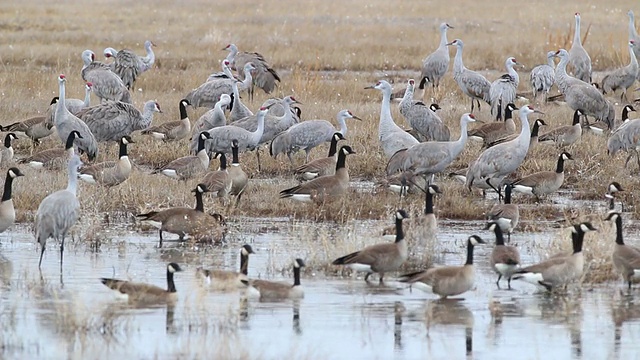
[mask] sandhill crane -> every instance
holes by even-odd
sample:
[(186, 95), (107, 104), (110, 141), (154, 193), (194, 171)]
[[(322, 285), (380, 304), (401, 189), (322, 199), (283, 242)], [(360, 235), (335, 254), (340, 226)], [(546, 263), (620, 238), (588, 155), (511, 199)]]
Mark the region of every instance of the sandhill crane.
[(113, 67), (112, 69), (122, 80), (129, 91), (132, 88), (144, 65), (140, 57), (130, 50), (124, 49), (117, 51), (112, 48), (106, 48), (104, 51), (104, 56), (108, 58), (110, 57), (114, 57)]
[(253, 115), (253, 113), (242, 101), (240, 97), (238, 86), (238, 82), (232, 82), (232, 86), (233, 92), (231, 98), (231, 102), (230, 107), (231, 107), (229, 115), (229, 121), (232, 122), (248, 117)]
[[(292, 154), (300, 150), (306, 151), (305, 163), (309, 161), (309, 155), (312, 149), (325, 142), (331, 142), (331, 141), (336, 130), (332, 124), (326, 120), (308, 120), (294, 125), (288, 129), (275, 136), (271, 142), (270, 147), (270, 155), (275, 158), (281, 153), (285, 153), (293, 165)], [(337, 115), (337, 121), (340, 127), (339, 132), (346, 138), (348, 129), (346, 123), (346, 119), (353, 119), (360, 120), (360, 118), (352, 114), (349, 110), (345, 109), (340, 111)]]
[(2, 198), (0, 202), (0, 233), (5, 232), (8, 228), (12, 226), (15, 220), (16, 216), (15, 210), (12, 198), (12, 188), (13, 180), (19, 177), (24, 175), (17, 167), (12, 167), (7, 170), (3, 193)]
[(132, 165), (129, 159), (127, 151), (127, 145), (135, 142), (128, 136), (123, 136), (119, 142), (119, 148), (118, 161), (108, 161), (80, 168), (79, 178), (84, 181), (93, 184), (99, 184), (109, 188), (120, 184), (128, 179), (131, 173)]
[(142, 112), (134, 107), (132, 104), (114, 101), (109, 101), (93, 106), (82, 111), (77, 116), (84, 121), (91, 130), (98, 142), (114, 141), (117, 142), (124, 136), (130, 136), (134, 131), (147, 129), (151, 124), (154, 112), (162, 112), (158, 103), (154, 100), (148, 100), (144, 105)]
[[(85, 85), (85, 96), (84, 100), (67, 98), (65, 101), (65, 104), (67, 108), (72, 114), (77, 115), (81, 111), (86, 108), (90, 107), (90, 97), (92, 89), (92, 83), (88, 82)], [(50, 104), (49, 108), (46, 113), (48, 125), (49, 123), (52, 127), (54, 123), (54, 118), (57, 106), (58, 101), (58, 97), (55, 97)]]
[(424, 139), (424, 141), (449, 141), (450, 137), (450, 133), (449, 129), (438, 116), (435, 111), (441, 108), (437, 104), (433, 104), (428, 107), (422, 102), (413, 100), (413, 96), (415, 88), (415, 83), (413, 79), (409, 79), (407, 87), (403, 98), (399, 105), (400, 112), (410, 124), (413, 130), (419, 133)]
[(5, 135), (4, 141), (4, 145), (0, 151), (0, 167), (8, 167), (13, 161), (14, 154), (14, 150), (12, 146), (12, 141), (18, 138), (15, 134), (11, 132)]
[(454, 79), (464, 94), (471, 98), (471, 113), (474, 109), (474, 99), (477, 102), (478, 110), (480, 110), (480, 99), (490, 104), (490, 99), (489, 94), (491, 83), (482, 75), (474, 71), (468, 69), (464, 66), (462, 58), (464, 44), (461, 39), (457, 39), (446, 45), (451, 46), (456, 46), (457, 51), (454, 60), (454, 64), (453, 75)]
[(218, 152), (227, 154), (232, 152), (232, 141), (237, 139), (239, 151), (253, 150), (259, 145), (265, 129), (265, 118), (268, 111), (267, 107), (261, 107), (257, 114), (257, 125), (255, 131), (250, 131), (244, 128), (233, 125), (228, 125), (211, 129), (208, 132), (210, 139), (206, 141), (205, 148), (208, 153), (216, 153)]
[(621, 97), (621, 101), (628, 100), (626, 95), (628, 90), (635, 82), (638, 72), (638, 62), (634, 49), (640, 45), (640, 44), (636, 44), (634, 40), (630, 40), (628, 44), (629, 48), (630, 63), (626, 66), (610, 72), (604, 77), (601, 83), (601, 87), (603, 94), (612, 93), (619, 89), (622, 89)]
[(77, 193), (78, 169), (82, 164), (81, 160), (77, 155), (73, 155), (69, 160), (68, 165), (68, 184), (66, 189), (57, 191), (49, 195), (43, 199), (38, 208), (34, 226), (36, 239), (41, 247), (39, 263), (40, 268), (44, 253), (47, 239), (51, 237), (61, 242), (60, 249), (60, 266), (62, 271), (64, 245), (64, 241), (68, 231), (76, 222), (80, 214), (80, 204), (76, 194)]
[(454, 28), (447, 23), (441, 23), (439, 27), (440, 33), (440, 43), (438, 48), (424, 59), (422, 63), (422, 69), (421, 71), (419, 88), (424, 90), (426, 82), (431, 83), (434, 89), (438, 87), (440, 80), (446, 73), (449, 67), (450, 58), (449, 51), (447, 47), (447, 30)]
[(143, 135), (150, 135), (153, 139), (162, 140), (166, 142), (171, 141), (177, 141), (185, 138), (189, 136), (191, 132), (191, 124), (186, 109), (190, 104), (185, 98), (179, 101), (180, 120), (167, 122), (159, 125), (147, 128), (140, 133)]
[(433, 141), (421, 143), (412, 146), (405, 150), (400, 150), (390, 158), (387, 167), (387, 174), (393, 174), (399, 171), (412, 171), (414, 175), (424, 175), (426, 178), (443, 171), (446, 167), (454, 161), (464, 148), (467, 138), (467, 124), (476, 121), (474, 115), (465, 112), (460, 119), (461, 133), (459, 139), (455, 141), (445, 141), (441, 142)]
[[(610, 137), (607, 142), (608, 155), (613, 156), (619, 151), (622, 150), (630, 153), (625, 162), (625, 168), (627, 165), (633, 154), (637, 155), (640, 148), (640, 119), (633, 119), (621, 124), (617, 129), (612, 132)], [(638, 157), (638, 165), (640, 169), (640, 157)]]
[(196, 151), (198, 141), (197, 136), (200, 132), (227, 125), (227, 122), (225, 114), (225, 109), (231, 102), (231, 97), (226, 94), (222, 94), (213, 108), (202, 115), (194, 124), (192, 128), (192, 132), (190, 148), (190, 152), (193, 153)]
[[(230, 78), (216, 78), (202, 84), (197, 88), (192, 90), (185, 98), (189, 100), (193, 107), (213, 107), (223, 94), (231, 95), (233, 92), (232, 84), (238, 80), (232, 77)], [(252, 63), (246, 63), (243, 68), (245, 79), (242, 84), (242, 89), (246, 89), (250, 86), (252, 78), (251, 70), (255, 68)], [(229, 67), (230, 63), (226, 60), (223, 60), (222, 65), (224, 73), (230, 72)]]
[(569, 63), (573, 66), (574, 76), (583, 81), (590, 84), (592, 81), (592, 68), (591, 59), (581, 43), (580, 26), (580, 14), (575, 12), (575, 29), (573, 42), (569, 52)]
[(556, 67), (556, 81), (562, 93), (564, 94), (566, 103), (574, 110), (582, 109), (586, 115), (594, 116), (598, 120), (606, 122), (611, 130), (615, 120), (615, 110), (610, 102), (606, 100), (601, 92), (593, 86), (582, 82), (569, 76), (566, 72), (566, 67), (569, 61), (569, 55), (566, 50), (561, 49), (556, 52), (556, 56), (560, 58), (560, 61)]
[(507, 74), (502, 75), (500, 78), (491, 83), (489, 94), (491, 105), (491, 114), (495, 116), (497, 120), (502, 120), (504, 116), (505, 108), (509, 103), (514, 103), (516, 98), (516, 93), (519, 83), (519, 74), (514, 70), (514, 66), (518, 64), (515, 58), (510, 57), (505, 60), (505, 66), (507, 70)]
[(479, 157), (470, 164), (467, 172), (465, 184), (470, 191), (475, 182), (487, 182), (496, 189), (504, 178), (516, 170), (524, 160), (528, 151), (530, 140), (530, 132), (528, 116), (533, 113), (541, 113), (530, 106), (522, 106), (519, 111), (521, 122), (521, 130), (520, 134), (516, 139), (496, 145), (487, 149), (481, 153)]
[(577, 142), (581, 138), (582, 132), (582, 125), (580, 119), (584, 114), (581, 109), (577, 109), (574, 113), (571, 125), (566, 125), (557, 127), (539, 136), (538, 141), (541, 142), (552, 142), (556, 144), (556, 146), (561, 147), (569, 146)]
[(548, 95), (551, 88), (555, 82), (555, 62), (554, 64), (555, 51), (549, 51), (546, 56), (547, 60), (547, 64), (538, 65), (531, 70), (530, 77), (530, 82), (535, 100), (541, 94), (543, 94), (545, 104), (548, 100)]
[(84, 64), (81, 72), (83, 80), (93, 83), (92, 89), (94, 93), (101, 101), (106, 100), (123, 101), (121, 102), (131, 103), (131, 96), (129, 91), (120, 77), (115, 73), (111, 71), (108, 67), (95, 64), (95, 54), (90, 50), (85, 50), (82, 54), (82, 59)]
[(153, 66), (155, 62), (155, 54), (152, 48), (152, 47), (157, 46), (152, 41), (148, 40), (146, 40), (144, 44), (145, 49), (146, 53), (146, 56), (140, 58), (143, 64), (143, 66), (141, 69), (142, 73), (143, 72), (150, 70)]
[(59, 86), (59, 105), (56, 110), (55, 117), (55, 126), (58, 134), (62, 142), (65, 144), (70, 133), (75, 130), (78, 131), (81, 136), (76, 139), (76, 143), (80, 151), (86, 153), (91, 161), (97, 156), (98, 150), (96, 139), (87, 124), (77, 117), (69, 112), (65, 104), (66, 95), (65, 94), (65, 86), (66, 80), (65, 75), (61, 74), (58, 78)]
[(394, 121), (391, 115), (390, 100), (392, 89), (391, 85), (386, 80), (380, 80), (373, 86), (369, 86), (364, 89), (379, 89), (382, 93), (382, 98), (381, 109), (378, 132), (378, 138), (383, 149), (384, 154), (388, 159), (398, 151), (419, 143), (417, 139), (398, 126)]
[[(272, 92), (281, 80), (278, 74), (268, 63), (262, 55), (256, 52), (239, 52), (237, 46), (234, 44), (228, 44), (223, 50), (230, 51), (226, 58), (236, 69), (245, 68), (246, 63), (252, 63), (255, 67), (255, 76), (252, 82), (250, 79), (251, 86), (247, 87), (249, 91), (250, 98), (253, 98), (254, 90), (254, 85), (265, 91), (268, 94)], [(247, 74), (245, 71), (244, 75), (245, 79)]]
[(18, 160), (18, 163), (26, 164), (30, 167), (36, 169), (41, 169), (43, 168), (51, 170), (58, 170), (63, 168), (71, 157), (75, 154), (74, 147), (74, 142), (76, 138), (81, 138), (80, 132), (73, 130), (68, 136), (65, 144), (65, 148), (62, 149), (58, 148), (53, 148), (41, 151), (25, 158)]

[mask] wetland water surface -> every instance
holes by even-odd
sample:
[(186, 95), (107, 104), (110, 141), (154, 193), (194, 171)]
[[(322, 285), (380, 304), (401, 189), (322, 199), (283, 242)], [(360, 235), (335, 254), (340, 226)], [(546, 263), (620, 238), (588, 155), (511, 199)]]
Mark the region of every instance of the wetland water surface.
[[(265, 303), (243, 299), (238, 292), (219, 292), (205, 290), (194, 274), (198, 266), (238, 269), (238, 247), (245, 241), (251, 243), (256, 252), (250, 259), (249, 276), (291, 281), (289, 266), (293, 257), (311, 257), (307, 242), (300, 242), (301, 233), (308, 238), (310, 230), (327, 233), (329, 237), (338, 236), (330, 226), (270, 220), (249, 222), (246, 231), (224, 247), (196, 252), (168, 243), (165, 249), (157, 249), (157, 233), (121, 232), (95, 252), (83, 244), (68, 244), (63, 272), (60, 278), (58, 247), (51, 242), (43, 262), (42, 279), (37, 268), (37, 248), (31, 233), (24, 228), (3, 236), (0, 253), (0, 357), (7, 359), (180, 358), (240, 358), (281, 359), (287, 357), (314, 359), (465, 359), (527, 359), (630, 359), (639, 357), (640, 308), (637, 291), (628, 294), (620, 283), (572, 290), (567, 296), (552, 296), (536, 293), (532, 286), (514, 281), (514, 290), (496, 290), (494, 275), (487, 264), (492, 244), (476, 248), (476, 289), (463, 295), (460, 300), (438, 301), (434, 295), (411, 290), (391, 280), (383, 287), (375, 283), (368, 285), (360, 278), (325, 276), (322, 271), (307, 271), (302, 278), (306, 298), (296, 302)], [(99, 282), (100, 277), (115, 277), (166, 286), (165, 269), (169, 261), (179, 262), (185, 271), (175, 276), (179, 299), (174, 307), (132, 308)], [(456, 222), (442, 228), (449, 230), (441, 235), (436, 262), (440, 264), (461, 264), (464, 258), (463, 241), (482, 224)], [(386, 224), (368, 221), (352, 227), (352, 237), (371, 236)], [(521, 234), (514, 235), (514, 244), (537, 243), (543, 246), (551, 233)], [(520, 246), (524, 264), (537, 260), (540, 254), (531, 247)], [(480, 232), (491, 244), (493, 240), (491, 234)]]

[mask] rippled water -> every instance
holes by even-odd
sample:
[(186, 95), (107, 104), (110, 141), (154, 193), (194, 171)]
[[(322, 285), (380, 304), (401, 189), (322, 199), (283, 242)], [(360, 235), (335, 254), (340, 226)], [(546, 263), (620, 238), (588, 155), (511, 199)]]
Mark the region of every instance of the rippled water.
[[(1, 236), (0, 252), (0, 359), (50, 358), (248, 358), (279, 359), (286, 357), (317, 359), (410, 359), (435, 358), (458, 359), (540, 359), (544, 358), (629, 359), (638, 357), (640, 345), (636, 340), (640, 329), (640, 306), (636, 300), (637, 290), (629, 295), (619, 282), (570, 292), (566, 297), (535, 293), (532, 286), (514, 281), (514, 290), (497, 290), (488, 263), (491, 246), (477, 247), (476, 289), (457, 300), (439, 301), (433, 295), (410, 290), (390, 280), (384, 287), (374, 283), (368, 285), (360, 278), (340, 278), (309, 272), (302, 277), (306, 297), (298, 302), (265, 303), (243, 299), (239, 292), (218, 292), (205, 290), (194, 276), (196, 267), (204, 265), (236, 270), (238, 266), (238, 246), (249, 241), (257, 252), (250, 259), (249, 276), (291, 281), (288, 273), (280, 272), (297, 256), (304, 258), (309, 251), (299, 237), (312, 231), (326, 231), (333, 237), (335, 228), (269, 219), (249, 222), (245, 233), (234, 235), (234, 242), (221, 248), (194, 251), (182, 249), (174, 243), (158, 250), (156, 233), (140, 234), (124, 230), (96, 251), (82, 244), (67, 246), (62, 277), (59, 270), (57, 246), (50, 244), (43, 262), (42, 279), (37, 267), (38, 251), (31, 234), (22, 229)], [(180, 262), (185, 271), (175, 276), (180, 301), (173, 307), (132, 308), (99, 282), (100, 277), (116, 277), (166, 286), (165, 269), (169, 261)], [(438, 263), (461, 264), (464, 258), (463, 240), (481, 224), (457, 222), (442, 226), (450, 231), (440, 236)], [(544, 244), (550, 233), (520, 234), (513, 239), (515, 243)], [(367, 222), (351, 227), (357, 236), (368, 236), (386, 224)], [(520, 246), (524, 263), (534, 261), (540, 255), (530, 246)]]

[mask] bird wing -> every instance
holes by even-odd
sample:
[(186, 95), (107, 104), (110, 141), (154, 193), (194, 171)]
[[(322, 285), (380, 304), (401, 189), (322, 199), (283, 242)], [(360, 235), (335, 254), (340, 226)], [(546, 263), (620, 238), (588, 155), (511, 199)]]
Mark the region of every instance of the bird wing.
[(281, 194), (285, 195), (302, 194), (319, 194), (324, 193), (325, 188), (331, 188), (339, 183), (339, 179), (336, 177), (331, 175), (329, 176), (322, 176), (309, 181), (289, 189), (282, 190)]
[(518, 180), (513, 183), (515, 185), (528, 186), (526, 187), (540, 185), (541, 183), (546, 182), (546, 179), (551, 175), (556, 173), (553, 171), (543, 171), (541, 172), (535, 173), (528, 176), (522, 178)]
[(306, 172), (319, 172), (329, 170), (336, 167), (336, 158), (332, 156), (333, 157), (327, 157), (314, 160), (308, 163), (301, 165), (293, 171), (297, 174), (300, 174)]
[(202, 180), (201, 183), (205, 184), (210, 192), (215, 192), (223, 190), (230, 184), (229, 179), (228, 172), (219, 170), (220, 171), (211, 171), (206, 174)]
[(500, 250), (492, 254), (492, 260), (496, 263), (500, 263), (504, 264), (515, 265), (520, 264), (520, 256), (519, 252), (516, 247), (503, 245), (501, 246), (496, 246), (493, 251)]

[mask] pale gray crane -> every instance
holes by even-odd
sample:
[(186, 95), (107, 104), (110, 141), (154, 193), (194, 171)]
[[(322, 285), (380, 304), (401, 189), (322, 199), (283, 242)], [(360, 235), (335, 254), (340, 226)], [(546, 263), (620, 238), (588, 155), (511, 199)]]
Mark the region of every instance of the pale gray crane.
[(401, 128), (394, 122), (391, 114), (390, 101), (392, 90), (391, 84), (384, 80), (380, 80), (373, 86), (369, 86), (364, 89), (379, 89), (382, 93), (382, 98), (381, 109), (378, 132), (378, 138), (383, 149), (384, 154), (387, 158), (391, 158), (397, 151), (408, 148), (420, 142), (417, 139)]
[(449, 141), (450, 137), (450, 131), (440, 118), (435, 111), (441, 108), (437, 104), (433, 104), (428, 107), (422, 102), (413, 100), (413, 96), (415, 89), (415, 81), (409, 78), (407, 87), (403, 98), (399, 105), (400, 112), (405, 118), (414, 130), (426, 141)]
[(82, 164), (81, 160), (77, 155), (73, 155), (69, 160), (68, 165), (68, 184), (66, 189), (57, 191), (49, 195), (43, 199), (38, 208), (34, 225), (35, 231), (35, 236), (41, 248), (39, 263), (40, 269), (42, 261), (47, 239), (51, 237), (61, 242), (60, 249), (60, 266), (62, 271), (64, 245), (64, 241), (68, 231), (76, 223), (80, 213), (80, 205), (77, 195), (78, 169)]
[(627, 94), (628, 89), (632, 87), (637, 77), (639, 67), (635, 52), (634, 53), (636, 47), (640, 46), (640, 44), (636, 44), (634, 40), (630, 40), (628, 43), (629, 49), (630, 63), (626, 66), (609, 72), (603, 79), (601, 83), (601, 87), (603, 94), (612, 93), (619, 89), (622, 89), (621, 97), (621, 101), (628, 101)]
[(640, 149), (640, 118), (638, 119), (629, 120), (619, 126), (616, 130), (612, 132), (610, 137), (607, 142), (608, 155), (615, 156), (616, 153), (621, 150), (630, 153), (625, 162), (625, 168), (633, 155), (635, 154), (638, 159), (638, 165), (640, 169), (640, 156), (637, 156)]
[(59, 105), (56, 110), (54, 123), (61, 142), (66, 143), (70, 133), (75, 130), (80, 134), (80, 137), (76, 138), (76, 144), (80, 152), (84, 152), (88, 154), (89, 160), (93, 161), (97, 155), (98, 151), (97, 141), (87, 124), (77, 117), (69, 112), (65, 105), (66, 103), (65, 86), (66, 80), (65, 75), (61, 74), (58, 78), (59, 86)]
[(530, 82), (535, 100), (541, 94), (543, 94), (545, 104), (548, 100), (548, 95), (550, 90), (555, 82), (555, 64), (554, 59), (555, 55), (555, 51), (549, 51), (546, 56), (547, 60), (547, 64), (538, 65), (531, 70), (530, 77)]
[(411, 171), (415, 175), (423, 175), (427, 178), (441, 172), (450, 164), (455, 160), (462, 151), (467, 140), (467, 124), (476, 121), (474, 115), (469, 113), (464, 113), (460, 119), (461, 133), (459, 139), (455, 141), (431, 141), (417, 144), (412, 146), (405, 150), (400, 150), (391, 157), (387, 165), (387, 174), (390, 175), (399, 172)]
[(440, 43), (438, 48), (423, 60), (422, 65), (419, 88), (424, 90), (426, 82), (431, 83), (434, 89), (438, 87), (441, 79), (446, 73), (448, 71), (450, 59), (449, 51), (447, 47), (448, 42), (447, 39), (447, 30), (454, 28), (447, 23), (441, 23), (439, 27), (440, 33)]
[[(627, 14), (629, 17), (629, 40), (633, 40), (636, 44), (640, 44), (640, 36), (637, 31), (635, 25), (634, 14), (632, 10), (629, 10)], [(635, 46), (634, 49), (636, 57), (636, 58), (640, 57), (640, 46)], [(640, 81), (640, 77), (638, 78)], [(640, 72), (639, 75), (640, 76)]]
[(615, 117), (615, 110), (612, 104), (604, 98), (603, 94), (595, 87), (569, 76), (566, 72), (566, 67), (569, 61), (569, 55), (566, 50), (561, 49), (556, 52), (556, 56), (560, 58), (560, 61), (556, 67), (556, 82), (561, 91), (564, 95), (566, 102), (572, 110), (582, 109), (586, 115), (594, 116), (598, 120), (603, 121), (608, 124), (609, 128), (613, 128)]
[(519, 76), (513, 67), (518, 64), (514, 57), (508, 57), (505, 62), (505, 66), (507, 70), (507, 74), (502, 75), (499, 79), (495, 80), (490, 86), (489, 95), (491, 106), (491, 114), (495, 116), (497, 120), (501, 120), (504, 118), (505, 110), (507, 104), (514, 103), (516, 98), (516, 94), (519, 83)]
[[(65, 105), (70, 112), (75, 115), (84, 109), (90, 107), (90, 97), (92, 89), (92, 83), (88, 82), (85, 85), (85, 96), (84, 100), (67, 98), (65, 101)], [(46, 114), (47, 118), (47, 124), (53, 126), (54, 124), (54, 118), (57, 106), (58, 101), (58, 97), (54, 97), (55, 101), (52, 101)]]
[[(246, 63), (252, 63), (255, 67), (255, 78), (248, 80), (251, 85), (249, 88), (248, 86), (250, 99), (253, 99), (254, 89), (254, 85), (260, 88), (268, 94), (272, 92), (277, 86), (277, 82), (281, 81), (279, 75), (268, 63), (265, 59), (264, 56), (256, 52), (239, 52), (237, 46), (234, 44), (228, 44), (223, 50), (230, 51), (226, 58), (236, 69), (244, 68)], [(246, 80), (246, 71), (243, 76)]]
[(478, 110), (480, 110), (480, 99), (490, 104), (490, 99), (489, 94), (491, 83), (483, 76), (477, 72), (468, 69), (464, 66), (462, 58), (464, 44), (461, 39), (457, 39), (446, 45), (451, 46), (456, 46), (457, 50), (454, 60), (454, 64), (453, 75), (454, 79), (464, 94), (471, 98), (471, 113), (474, 109), (474, 99), (477, 102)]
[(131, 103), (131, 96), (129, 91), (120, 77), (109, 69), (108, 65), (101, 65), (95, 62), (95, 54), (90, 50), (85, 50), (82, 54), (82, 59), (84, 64), (81, 72), (83, 80), (93, 83), (92, 89), (94, 93), (101, 101), (106, 100), (123, 101), (121, 102)]
[(117, 51), (113, 48), (109, 47), (103, 51), (105, 57), (108, 58), (113, 57), (114, 61), (112, 64), (112, 71), (116, 73), (121, 78), (127, 89), (131, 90), (137, 78), (142, 71), (141, 70), (144, 65), (140, 57), (130, 50), (124, 49)]
[(145, 49), (146, 53), (146, 56), (140, 58), (143, 64), (143, 66), (141, 70), (143, 72), (150, 70), (153, 66), (155, 62), (155, 54), (152, 48), (152, 47), (157, 46), (152, 41), (148, 40), (146, 40), (144, 44)]
[(569, 52), (569, 62), (573, 67), (573, 72), (575, 77), (589, 84), (592, 82), (592, 65), (590, 57), (582, 45), (580, 31), (580, 13), (575, 13), (575, 29), (573, 42)]
[(241, 152), (255, 149), (259, 144), (265, 128), (265, 117), (268, 111), (267, 107), (261, 107), (257, 114), (257, 128), (252, 132), (244, 128), (233, 125), (228, 125), (220, 127), (214, 128), (208, 131), (210, 138), (205, 143), (205, 148), (208, 153), (219, 153), (232, 154), (232, 144), (233, 140), (237, 140), (238, 144), (238, 150)]
[[(326, 120), (308, 120), (292, 126), (274, 137), (270, 145), (270, 155), (275, 158), (282, 153), (286, 153), (291, 163), (294, 164), (292, 154), (300, 150), (304, 150), (306, 154), (305, 163), (309, 162), (309, 155), (312, 149), (325, 142), (331, 142), (336, 130), (330, 122)], [(346, 123), (346, 119), (351, 119), (362, 120), (347, 109), (339, 111), (336, 118), (340, 128), (337, 132), (346, 137), (348, 129)]]
[[(231, 74), (231, 78), (226, 77), (222, 78), (215, 78), (202, 84), (197, 88), (192, 90), (185, 98), (189, 100), (193, 107), (213, 107), (222, 94), (232, 95), (233, 91), (232, 84), (237, 81)], [(251, 71), (254, 67), (250, 62), (243, 67), (245, 78), (242, 84), (242, 89), (246, 89), (250, 86), (252, 78)], [(229, 66), (230, 62), (227, 60), (223, 60), (222, 63), (223, 71), (230, 74)]]
[(229, 117), (229, 121), (232, 122), (248, 117), (253, 115), (253, 113), (241, 100), (238, 86), (238, 82), (232, 82), (232, 86), (233, 92), (232, 92)]
[(222, 94), (213, 108), (202, 115), (194, 124), (192, 128), (192, 134), (190, 148), (190, 153), (195, 153), (196, 149), (197, 149), (198, 139), (197, 135), (201, 132), (210, 130), (214, 128), (227, 125), (227, 122), (224, 109), (231, 103), (231, 97), (226, 94)]
[(486, 182), (492, 186), (500, 196), (500, 192), (498, 189), (504, 178), (516, 170), (524, 160), (527, 154), (530, 142), (530, 135), (531, 131), (529, 126), (528, 116), (533, 113), (542, 113), (530, 106), (524, 106), (519, 109), (519, 114), (521, 121), (521, 131), (519, 136), (513, 140), (498, 144), (483, 151), (477, 159), (470, 163), (466, 177), (466, 186), (471, 192), (471, 187), (477, 182)]
[(134, 131), (147, 129), (151, 124), (154, 112), (162, 112), (158, 103), (154, 100), (150, 100), (145, 103), (142, 111), (138, 110), (131, 104), (114, 101), (109, 101), (93, 106), (82, 111), (77, 116), (85, 122), (95, 137), (96, 141), (101, 142), (113, 141), (118, 143), (125, 136), (130, 136)]

